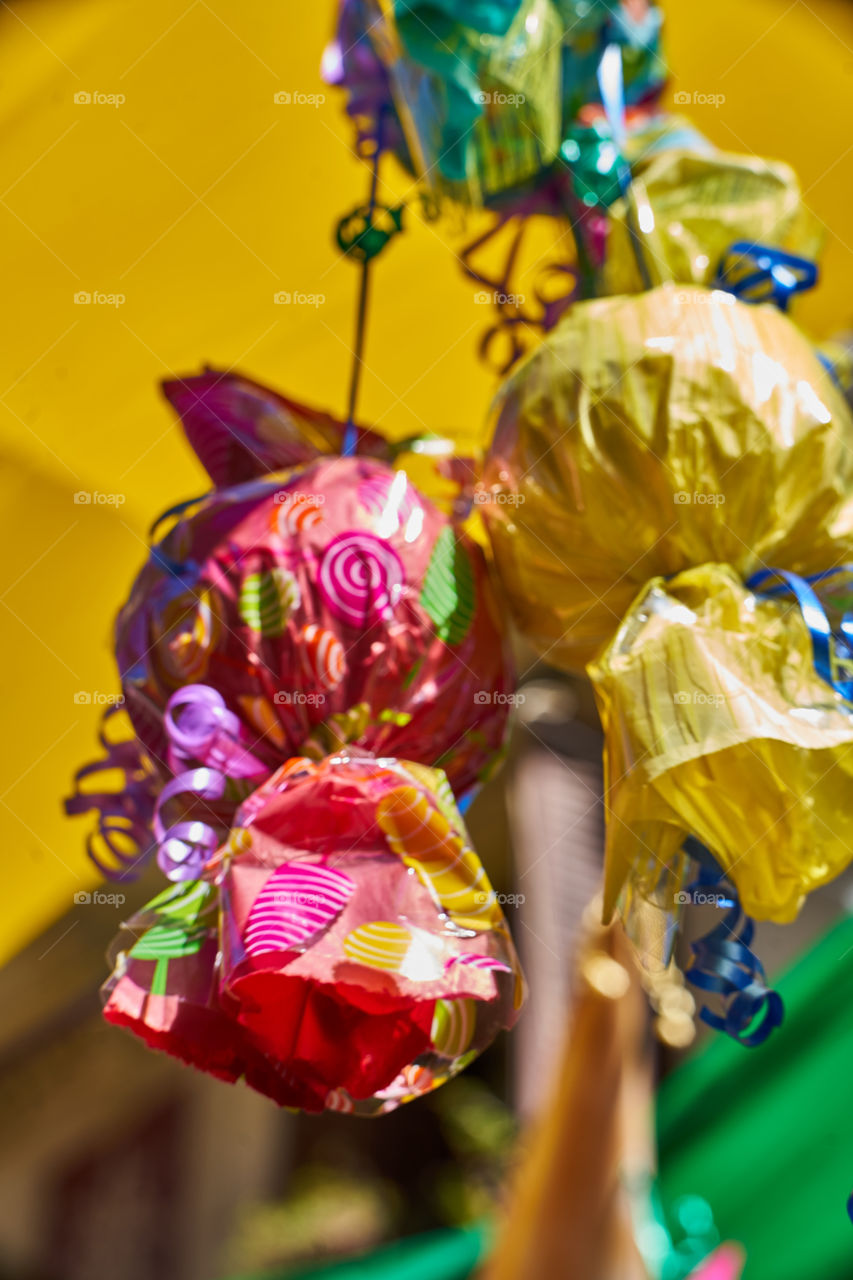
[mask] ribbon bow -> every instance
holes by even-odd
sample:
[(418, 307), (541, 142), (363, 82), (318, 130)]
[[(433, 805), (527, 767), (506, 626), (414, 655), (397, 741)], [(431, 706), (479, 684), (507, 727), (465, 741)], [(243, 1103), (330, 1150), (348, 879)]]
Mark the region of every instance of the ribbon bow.
[[(212, 802), (226, 802), (232, 809), (244, 796), (245, 788), (238, 785), (248, 778), (257, 781), (268, 774), (266, 766), (250, 752), (245, 742), (245, 733), (237, 717), (227, 707), (219, 692), (207, 685), (195, 684), (179, 689), (169, 700), (164, 717), (164, 725), (169, 739), (168, 760), (176, 775), (163, 789), (158, 798), (153, 815), (154, 834), (158, 844), (158, 864), (169, 880), (196, 880), (220, 842), (221, 833), (228, 826), (228, 817), (210, 806)], [(166, 806), (180, 795), (184, 814), (181, 820), (170, 824), (164, 817)], [(192, 817), (192, 808), (205, 810), (205, 818)], [(201, 767), (184, 768), (193, 760)]]
[(783, 1022), (784, 1008), (780, 995), (766, 985), (764, 966), (750, 948), (754, 932), (754, 921), (742, 913), (736, 890), (730, 883), (708, 849), (690, 836), (685, 843), (685, 851), (699, 863), (699, 875), (687, 887), (686, 892), (693, 901), (714, 897), (718, 907), (728, 908), (723, 919), (708, 933), (691, 944), (693, 963), (685, 972), (686, 979), (696, 988), (721, 995), (725, 1009), (722, 1016), (703, 1005), (699, 1016), (708, 1025), (727, 1034), (746, 1047), (757, 1047)]
[[(853, 701), (853, 612), (844, 612), (837, 632), (833, 630), (814, 585), (835, 579), (848, 584), (848, 596), (838, 596), (838, 604), (853, 603), (853, 565), (842, 565), (804, 578), (787, 570), (770, 568), (759, 571), (750, 577), (746, 584), (747, 588), (759, 595), (771, 598), (787, 595), (793, 596), (800, 609), (812, 640), (814, 663), (817, 672), (844, 700)], [(772, 578), (782, 579), (776, 585), (762, 589), (762, 585)]]
[(787, 310), (791, 297), (795, 294), (812, 288), (817, 283), (818, 271), (816, 264), (809, 259), (784, 252), (771, 246), (745, 241), (738, 241), (733, 243), (723, 256), (718, 267), (713, 287), (726, 290), (748, 304), (771, 301), (783, 312)]

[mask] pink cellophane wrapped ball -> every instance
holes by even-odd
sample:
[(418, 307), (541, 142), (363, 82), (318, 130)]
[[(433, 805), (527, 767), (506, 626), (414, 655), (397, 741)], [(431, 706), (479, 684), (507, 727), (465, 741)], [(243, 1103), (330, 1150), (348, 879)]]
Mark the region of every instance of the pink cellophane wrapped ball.
[(188, 684), (205, 683), (215, 687), (251, 735), (252, 751), (272, 767), (294, 754), (321, 757), (344, 744), (442, 766), (458, 795), (484, 779), (502, 744), (512, 680), (511, 663), (481, 549), (413, 487), (405, 475), (374, 459), (338, 458), (216, 492), (187, 509), (153, 550), (117, 620), (116, 649), (128, 712), (145, 747), (160, 762), (167, 756), (162, 714), (172, 692)]
[(329, 1109), (371, 1116), (383, 1114), (443, 1084), (516, 1020), (525, 986), (505, 920), (453, 800), (445, 774), (415, 763), (340, 754), (319, 762), (291, 759), (244, 802), (227, 841), (198, 881), (170, 886), (132, 920), (113, 948), (114, 970), (104, 989), (106, 1020), (130, 1030), (148, 1045), (223, 1079), (244, 1082), (283, 1105), (315, 1112)]
[(244, 803), (221, 856), (222, 991), (253, 1045), (285, 1070), (295, 1106), (379, 1114), (438, 1086), (490, 1043), (499, 1030), (513, 1025), (523, 997), (523, 981), (504, 916), (454, 803), (445, 774), (410, 762), (341, 755), (319, 762), (291, 760)]

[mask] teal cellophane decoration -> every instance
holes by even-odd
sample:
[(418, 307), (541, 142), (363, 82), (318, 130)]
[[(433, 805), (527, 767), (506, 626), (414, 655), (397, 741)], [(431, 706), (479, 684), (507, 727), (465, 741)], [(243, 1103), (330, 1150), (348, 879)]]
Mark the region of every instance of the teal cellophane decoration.
[(598, 100), (597, 69), (604, 44), (615, 43), (622, 47), (627, 102), (646, 101), (659, 94), (665, 73), (659, 50), (660, 12), (651, 6), (640, 18), (598, 0), (373, 0), (372, 40), (389, 74), (393, 96), (416, 170), (433, 192), (475, 205), (500, 203), (510, 192), (528, 191), (562, 164), (561, 146), (584, 104)]
[[(573, 194), (588, 207), (607, 208), (621, 196), (618, 173), (620, 152), (613, 140), (611, 129), (605, 116), (585, 113), (569, 131), (561, 146), (561, 156), (571, 171)], [(641, 170), (649, 160), (663, 150), (686, 147), (699, 154), (711, 151), (711, 145), (685, 118), (667, 113), (636, 112), (628, 115), (625, 128), (624, 158), (632, 173)]]
[[(607, 45), (616, 44), (621, 52), (626, 103), (630, 105), (655, 99), (662, 89), (667, 70), (661, 52), (662, 12), (651, 4), (642, 16), (636, 17), (619, 4), (585, 5), (582, 0), (572, 0), (569, 4), (555, 6), (565, 10), (565, 32), (562, 51), (562, 121), (564, 138), (584, 105), (599, 101), (598, 70), (603, 50)], [(577, 19), (576, 12), (587, 8), (592, 11), (582, 19)]]

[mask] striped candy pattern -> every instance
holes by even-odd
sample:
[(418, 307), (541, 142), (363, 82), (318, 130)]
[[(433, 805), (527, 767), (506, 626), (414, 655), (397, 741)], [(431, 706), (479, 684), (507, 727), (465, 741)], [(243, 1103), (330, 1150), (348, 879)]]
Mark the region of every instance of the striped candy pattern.
[(390, 971), (400, 971), (412, 941), (412, 935), (406, 927), (390, 921), (375, 921), (362, 925), (348, 934), (343, 943), (344, 952), (349, 959), (373, 968)]
[(509, 973), (513, 971), (510, 966), (504, 962), (485, 955), (466, 953), (467, 954), (453, 956), (445, 963), (448, 970), (456, 964), (483, 970)]
[(171, 602), (164, 610), (162, 625), (155, 628), (156, 654), (168, 679), (177, 685), (201, 681), (207, 672), (210, 655), (217, 645), (221, 631), (221, 622), (214, 606), (213, 590), (205, 589), (198, 594), (184, 593)]
[(318, 586), (325, 603), (334, 616), (354, 628), (361, 628), (378, 619), (390, 620), (404, 584), (403, 566), (396, 552), (387, 541), (370, 533), (352, 532), (342, 534), (333, 539), (326, 549), (319, 569)]
[(432, 793), (433, 801), (452, 827), (461, 835), (467, 838), (467, 831), (462, 816), (457, 808), (456, 799), (446, 774), (441, 768), (428, 766), (412, 761), (405, 761), (406, 771), (423, 787)]
[(344, 679), (347, 667), (344, 648), (335, 633), (316, 624), (304, 626), (301, 633), (302, 655), (309, 675), (324, 688), (330, 691), (338, 687)]
[(446, 1076), (438, 1077), (427, 1067), (414, 1063), (405, 1067), (386, 1088), (382, 1089), (376, 1096), (380, 1098), (402, 1102), (410, 1101), (428, 1092), (445, 1082)]
[(355, 883), (343, 873), (326, 866), (286, 863), (276, 869), (263, 886), (250, 911), (244, 931), (244, 943), (249, 956), (292, 950), (332, 922), (344, 908), (355, 890)]
[(431, 1032), (431, 1037), (436, 1052), (447, 1058), (457, 1058), (467, 1051), (473, 1038), (476, 1022), (476, 1002), (470, 999), (440, 999), (436, 1001)]
[(240, 695), (237, 700), (247, 722), (262, 738), (266, 738), (275, 746), (284, 752), (286, 746), (286, 736), (272, 705), (266, 697), (259, 695)]
[(333, 1089), (327, 1095), (325, 1101), (325, 1110), (332, 1111), (344, 1114), (351, 1114), (354, 1110), (354, 1104), (352, 1098), (342, 1089)]
[(475, 587), (471, 563), (465, 547), (458, 542), (452, 528), (444, 527), (436, 540), (424, 580), (420, 598), (420, 603), (434, 624), (439, 635), (448, 645), (457, 645), (465, 638), (473, 620), (475, 605)]
[(273, 520), (282, 536), (297, 537), (302, 533), (317, 526), (323, 522), (322, 499), (316, 495), (307, 493), (290, 493), (283, 495), (288, 500), (279, 504)]
[(241, 584), (238, 605), (240, 617), (252, 630), (268, 637), (282, 635), (288, 619), (301, 602), (301, 595), (297, 581), (288, 570), (279, 567), (247, 575)]
[(478, 930), (491, 929), (501, 921), (502, 914), (487, 876), (478, 857), (451, 828), (446, 816), (415, 788), (403, 786), (392, 791), (379, 800), (377, 819), (391, 849), (409, 866), (414, 868), (447, 914), (459, 927)]

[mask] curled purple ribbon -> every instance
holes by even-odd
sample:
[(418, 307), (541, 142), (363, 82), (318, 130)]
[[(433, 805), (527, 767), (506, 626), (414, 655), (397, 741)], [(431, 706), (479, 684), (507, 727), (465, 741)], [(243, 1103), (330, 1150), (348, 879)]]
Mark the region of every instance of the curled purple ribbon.
[[(214, 804), (236, 800), (232, 789), (229, 797), (229, 782), (252, 779), (256, 782), (268, 775), (268, 769), (248, 748), (241, 722), (227, 707), (221, 695), (209, 685), (193, 684), (179, 690), (169, 699), (164, 716), (164, 726), (169, 740), (168, 761), (176, 775), (162, 790), (154, 807), (153, 826), (158, 849), (157, 862), (170, 881), (196, 880), (219, 844), (228, 824), (223, 805), (217, 810)], [(170, 823), (165, 816), (167, 805), (181, 797), (182, 818)], [(193, 816), (199, 809), (204, 816)], [(194, 761), (197, 767), (185, 768)]]
[(162, 812), (173, 798), (181, 796), (189, 800), (209, 802), (223, 799), (225, 792), (225, 775), (209, 768), (197, 768), (179, 774), (165, 786), (158, 799), (153, 818), (154, 833), (158, 846), (158, 864), (170, 880), (191, 880), (198, 879), (205, 864), (218, 846), (219, 838), (216, 827), (201, 819), (184, 819), (167, 826)]
[(245, 743), (244, 730), (237, 716), (228, 709), (220, 693), (212, 687), (201, 684), (193, 684), (180, 689), (169, 699), (164, 716), (164, 724), (169, 740), (168, 761), (174, 773), (191, 761), (196, 761), (233, 778), (255, 777), (267, 771), (263, 763), (252, 755)]
[[(138, 740), (111, 741), (107, 732), (110, 721), (122, 708), (116, 703), (103, 713), (98, 736), (106, 756), (81, 768), (74, 775), (75, 794), (64, 801), (65, 812), (71, 817), (97, 810), (98, 826), (87, 838), (86, 845), (89, 858), (105, 878), (118, 881), (127, 881), (135, 878), (153, 850), (151, 830), (159, 779)], [(121, 788), (114, 791), (82, 791), (79, 785), (84, 781), (115, 770), (122, 774)]]

